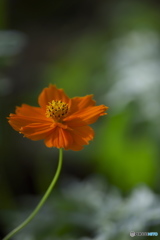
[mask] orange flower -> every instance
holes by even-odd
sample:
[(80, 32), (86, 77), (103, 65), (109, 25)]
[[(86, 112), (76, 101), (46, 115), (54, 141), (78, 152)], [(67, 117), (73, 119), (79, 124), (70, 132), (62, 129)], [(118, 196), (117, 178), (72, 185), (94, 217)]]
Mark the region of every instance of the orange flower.
[(48, 147), (52, 147), (63, 148), (67, 150), (70, 149), (76, 151), (81, 150), (83, 146), (89, 144), (89, 141), (93, 139), (94, 135), (93, 129), (87, 125), (94, 123), (100, 116), (108, 114), (104, 112), (109, 108), (104, 105), (95, 106), (95, 102), (92, 98), (93, 95), (88, 95), (84, 97), (78, 97), (70, 98), (64, 93), (63, 89), (57, 89), (55, 85), (50, 85), (49, 87), (44, 89), (39, 96), (38, 101), (40, 107), (34, 107), (24, 104), (20, 107), (16, 107), (16, 113), (9, 116), (9, 124), (17, 131), (21, 133), (26, 137), (32, 140), (39, 140), (44, 139), (45, 145)]

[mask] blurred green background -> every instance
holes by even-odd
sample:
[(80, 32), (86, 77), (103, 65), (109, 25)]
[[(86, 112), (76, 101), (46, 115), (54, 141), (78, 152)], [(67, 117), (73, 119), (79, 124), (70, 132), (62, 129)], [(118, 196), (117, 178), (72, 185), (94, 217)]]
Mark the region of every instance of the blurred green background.
[(78, 239), (85, 240), (130, 239), (129, 231), (155, 231), (160, 233), (160, 165), (159, 158), (160, 130), (159, 126), (160, 110), (160, 2), (155, 0), (129, 1), (86, 0), (76, 1), (70, 0), (40, 1), (0, 0), (0, 107), (1, 111), (0, 122), (0, 209), (0, 237), (2, 237), (21, 222), (32, 211), (47, 188), (56, 170), (58, 155), (58, 150), (45, 147), (43, 141), (32, 141), (23, 137), (13, 130), (7, 122), (6, 116), (15, 111), (15, 106), (19, 106), (23, 103), (37, 106), (37, 99), (40, 92), (51, 83), (64, 90), (71, 97), (93, 94), (97, 104), (104, 104), (109, 106), (108, 115), (101, 118), (93, 126), (95, 133), (95, 139), (80, 152), (65, 151), (63, 169), (59, 180), (52, 194), (38, 216), (23, 230), (15, 236), (14, 240), (39, 240), (62, 239), (67, 240)]

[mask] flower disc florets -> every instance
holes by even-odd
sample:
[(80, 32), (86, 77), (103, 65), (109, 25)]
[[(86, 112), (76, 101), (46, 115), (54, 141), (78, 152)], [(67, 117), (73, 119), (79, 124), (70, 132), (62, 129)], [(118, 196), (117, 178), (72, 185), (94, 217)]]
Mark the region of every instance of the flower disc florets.
[(48, 102), (50, 103), (46, 106), (46, 117), (48, 118), (52, 118), (56, 121), (59, 122), (63, 121), (61, 120), (68, 115), (68, 109), (69, 111), (68, 104), (61, 101), (62, 100), (56, 101), (52, 100), (52, 102)]

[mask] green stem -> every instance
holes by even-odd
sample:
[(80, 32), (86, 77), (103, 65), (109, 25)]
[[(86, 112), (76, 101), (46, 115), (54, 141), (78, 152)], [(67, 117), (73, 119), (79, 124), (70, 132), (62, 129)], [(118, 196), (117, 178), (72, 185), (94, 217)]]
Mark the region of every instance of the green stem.
[(20, 224), (19, 226), (12, 230), (9, 234), (5, 236), (2, 240), (7, 240), (9, 239), (19, 231), (23, 228), (34, 218), (45, 202), (50, 194), (59, 176), (61, 170), (62, 164), (63, 154), (63, 150), (61, 149), (59, 149), (59, 161), (56, 173), (52, 181), (43, 197), (37, 206), (34, 210), (25, 221)]

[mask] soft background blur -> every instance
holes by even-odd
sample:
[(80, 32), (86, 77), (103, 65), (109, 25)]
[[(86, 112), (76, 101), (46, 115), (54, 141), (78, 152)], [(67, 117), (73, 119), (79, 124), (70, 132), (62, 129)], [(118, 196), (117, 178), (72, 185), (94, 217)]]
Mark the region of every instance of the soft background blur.
[(90, 240), (110, 240), (115, 239), (128, 240), (130, 231), (145, 231), (160, 232), (160, 165), (159, 158), (160, 130), (159, 126), (160, 110), (160, 2), (155, 0), (130, 1), (80, 0), (25, 1), (17, 0), (11, 1), (0, 0), (0, 108), (1, 112), (0, 121), (0, 218), (0, 237), (7, 233), (24, 220), (34, 208), (47, 188), (56, 170), (58, 155), (58, 150), (46, 148), (42, 141), (35, 142), (24, 138), (11, 128), (7, 121), (6, 117), (24, 102), (37, 107), (37, 99), (40, 92), (51, 83), (63, 88), (70, 97), (93, 94), (97, 104), (104, 104), (109, 106), (109, 114), (101, 118), (93, 126), (96, 133), (94, 140), (80, 152), (64, 151), (64, 163), (61, 176), (53, 192), (43, 208), (33, 221), (12, 239), (17, 240), (73, 240), (77, 239)]

